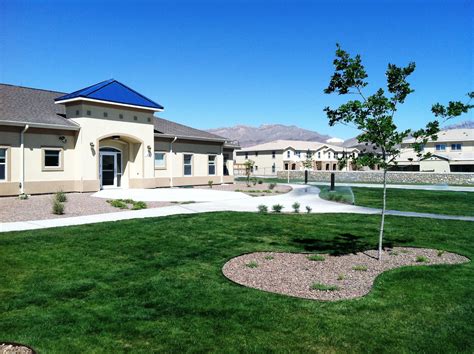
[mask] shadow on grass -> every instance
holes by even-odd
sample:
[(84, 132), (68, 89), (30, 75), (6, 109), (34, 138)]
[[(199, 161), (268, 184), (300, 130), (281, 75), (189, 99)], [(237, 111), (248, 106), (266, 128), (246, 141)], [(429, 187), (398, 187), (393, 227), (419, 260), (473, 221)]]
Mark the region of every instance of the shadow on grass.
[[(312, 252), (317, 251), (326, 253), (337, 256), (366, 251), (367, 250), (376, 248), (377, 244), (376, 243), (377, 237), (374, 237), (374, 241), (370, 241), (366, 238), (348, 233), (342, 233), (332, 239), (327, 240), (308, 238), (296, 238), (291, 241), (295, 244), (301, 246), (307, 251)], [(412, 240), (403, 238), (392, 239), (384, 238), (384, 248), (392, 248), (395, 243), (406, 243)]]

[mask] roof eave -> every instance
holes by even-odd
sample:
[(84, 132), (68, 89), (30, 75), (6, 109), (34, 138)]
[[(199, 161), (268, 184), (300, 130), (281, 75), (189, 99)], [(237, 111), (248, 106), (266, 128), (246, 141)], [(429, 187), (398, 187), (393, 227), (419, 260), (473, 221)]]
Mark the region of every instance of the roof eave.
[(14, 126), (23, 127), (26, 125), (30, 126), (28, 127), (41, 128), (54, 129), (63, 130), (69, 130), (76, 131), (80, 130), (80, 126), (66, 126), (55, 124), (42, 123), (26, 122), (10, 121), (4, 120), (0, 120), (0, 127), (1, 125)]
[(224, 143), (228, 140), (223, 138), (222, 139), (218, 138), (210, 138), (192, 136), (184, 135), (167, 134), (159, 133), (155, 133), (154, 136), (157, 137), (171, 138), (171, 139), (175, 138), (189, 140), (209, 141), (220, 142)]
[(164, 108), (157, 108), (145, 106), (134, 105), (117, 102), (113, 101), (105, 100), (99, 100), (80, 96), (72, 98), (68, 99), (60, 100), (55, 100), (55, 104), (63, 104), (71, 102), (80, 101), (86, 101), (98, 103), (103, 103), (112, 105), (116, 105), (125, 107), (142, 109), (147, 110), (149, 110), (155, 112), (162, 112)]

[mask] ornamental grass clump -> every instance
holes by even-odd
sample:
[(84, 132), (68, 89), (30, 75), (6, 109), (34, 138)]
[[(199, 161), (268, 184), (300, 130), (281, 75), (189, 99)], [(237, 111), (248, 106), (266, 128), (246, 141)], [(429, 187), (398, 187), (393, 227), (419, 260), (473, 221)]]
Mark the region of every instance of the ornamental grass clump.
[(321, 255), (317, 254), (313, 255), (311, 255), (307, 257), (308, 260), (313, 261), (325, 261), (325, 257)]
[(427, 263), (429, 262), (429, 258), (425, 256), (421, 255), (416, 257), (416, 262), (421, 263)]
[(336, 291), (340, 289), (339, 287), (335, 285), (331, 285), (320, 283), (313, 283), (310, 288), (311, 290), (326, 291)]
[(296, 202), (292, 204), (292, 206), (294, 213), (299, 213), (300, 211), (300, 203)]
[(281, 213), (281, 212), (284, 207), (280, 204), (276, 204), (272, 206), (272, 211), (275, 213)]
[(268, 212), (268, 208), (267, 206), (262, 204), (263, 205), (260, 205), (256, 208), (258, 208), (258, 212), (262, 214), (267, 214)]
[(67, 201), (67, 197), (65, 193), (62, 190), (58, 191), (55, 195), (55, 199), (59, 202), (63, 203)]
[(59, 201), (55, 198), (53, 201), (52, 208), (52, 213), (56, 215), (63, 215), (64, 213), (64, 205), (63, 203)]
[(256, 261), (252, 261), (248, 263), (247, 262), (246, 267), (251, 268), (256, 268), (258, 267), (258, 263)]
[(307, 214), (311, 213), (312, 209), (310, 206), (306, 206), (306, 213), (309, 213)]

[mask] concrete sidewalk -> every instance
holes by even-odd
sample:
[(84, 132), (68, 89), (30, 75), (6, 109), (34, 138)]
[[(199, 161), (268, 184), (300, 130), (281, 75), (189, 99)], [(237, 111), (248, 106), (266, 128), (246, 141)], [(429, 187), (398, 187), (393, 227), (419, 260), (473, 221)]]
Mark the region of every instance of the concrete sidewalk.
[[(313, 186), (291, 185), (294, 189), (288, 193), (274, 196), (256, 197), (235, 198), (235, 192), (229, 192), (231, 198), (214, 201), (140, 210), (134, 211), (124, 211), (112, 213), (44, 220), (4, 223), (0, 225), (0, 232), (40, 229), (54, 227), (78, 225), (138, 218), (159, 217), (173, 215), (223, 211), (250, 212), (256, 212), (259, 204), (267, 205), (270, 211), (273, 205), (280, 204), (284, 207), (283, 212), (292, 212), (292, 204), (296, 202), (300, 203), (300, 211), (304, 213), (307, 205), (312, 209), (312, 213), (347, 213), (370, 214), (380, 214), (379, 209), (361, 207), (333, 202), (321, 199), (319, 195), (319, 189)], [(474, 217), (454, 216), (396, 211), (388, 211), (387, 214), (401, 216), (456, 220), (474, 221)]]

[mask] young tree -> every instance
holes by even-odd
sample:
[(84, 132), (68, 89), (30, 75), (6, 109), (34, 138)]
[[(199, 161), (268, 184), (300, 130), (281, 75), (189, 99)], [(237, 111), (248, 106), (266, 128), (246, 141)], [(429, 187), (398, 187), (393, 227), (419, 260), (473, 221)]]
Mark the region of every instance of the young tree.
[[(328, 87), (323, 91), (327, 94), (336, 93), (340, 95), (356, 95), (358, 99), (350, 100), (333, 110), (327, 106), (324, 110), (329, 120), (329, 125), (333, 126), (337, 123), (354, 126), (362, 132), (358, 137), (359, 142), (373, 145), (375, 151), (365, 153), (353, 158), (353, 162), (359, 166), (373, 166), (378, 165), (383, 171), (383, 198), (379, 236), (378, 259), (381, 261), (386, 207), (386, 184), (387, 172), (390, 166), (396, 164), (396, 159), (400, 154), (400, 146), (403, 140), (411, 134), (416, 140), (412, 145), (419, 157), (429, 157), (429, 154), (422, 154), (423, 146), (430, 140), (436, 140), (440, 124), (439, 120), (435, 119), (427, 124), (426, 127), (415, 131), (398, 129), (394, 121), (394, 117), (399, 105), (403, 104), (408, 95), (413, 92), (407, 79), (415, 69), (415, 63), (411, 62), (406, 67), (400, 67), (389, 63), (386, 71), (387, 85), (387, 93), (381, 87), (371, 95), (366, 95), (363, 91), (368, 84), (366, 80), (368, 76), (359, 55), (352, 57), (337, 44), (336, 57), (334, 61), (335, 71), (330, 80)], [(432, 111), (436, 118), (447, 120), (465, 113), (474, 106), (457, 101), (444, 106), (438, 103), (432, 106)], [(474, 98), (474, 91), (468, 94), (470, 99)]]
[(244, 163), (245, 168), (245, 172), (247, 181), (247, 186), (250, 187), (250, 179), (253, 169), (253, 167), (255, 163), (253, 160), (246, 160)]

